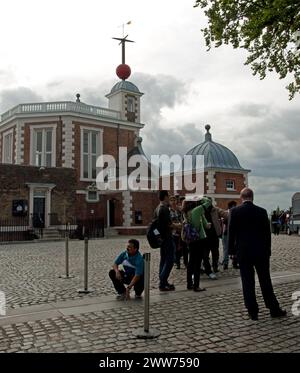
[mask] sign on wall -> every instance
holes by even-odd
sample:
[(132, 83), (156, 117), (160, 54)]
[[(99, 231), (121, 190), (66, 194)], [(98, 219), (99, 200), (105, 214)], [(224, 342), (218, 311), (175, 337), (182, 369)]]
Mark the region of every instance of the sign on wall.
[(27, 216), (28, 210), (28, 201), (26, 200), (13, 200), (12, 203), (12, 215), (15, 216)]

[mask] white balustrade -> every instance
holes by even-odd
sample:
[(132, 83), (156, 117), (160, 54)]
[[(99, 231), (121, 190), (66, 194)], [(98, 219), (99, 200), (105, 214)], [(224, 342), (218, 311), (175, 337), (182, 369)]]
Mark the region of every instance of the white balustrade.
[(117, 119), (121, 118), (120, 112), (108, 109), (95, 106), (89, 105), (79, 102), (64, 101), (66, 102), (48, 102), (42, 103), (20, 104), (1, 115), (1, 122), (4, 121), (17, 114), (32, 114), (41, 113), (45, 114), (49, 113), (53, 113), (74, 112), (79, 113), (86, 114), (98, 117), (107, 117)]

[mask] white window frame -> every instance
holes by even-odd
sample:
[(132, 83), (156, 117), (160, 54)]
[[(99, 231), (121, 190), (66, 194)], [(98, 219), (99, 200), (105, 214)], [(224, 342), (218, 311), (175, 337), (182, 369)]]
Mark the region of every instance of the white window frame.
[[(55, 124), (45, 124), (41, 125), (31, 125), (30, 128), (30, 165), (38, 167), (46, 167), (46, 160), (45, 137), (46, 131), (52, 130), (52, 136), (51, 143), (52, 141), (51, 154), (51, 166), (49, 167), (56, 167), (56, 131), (57, 125)], [(38, 131), (43, 131), (43, 142), (42, 149), (43, 147), (42, 158), (42, 164), (40, 165), (36, 165), (36, 132)]]
[[(237, 190), (235, 188), (235, 180), (231, 179), (227, 179), (225, 180), (226, 190), (229, 191), (233, 191)], [(228, 186), (228, 183), (232, 183), (233, 186), (232, 187)]]
[[(103, 129), (96, 127), (81, 126), (81, 137), (80, 141), (81, 145), (80, 154), (80, 180), (83, 181), (94, 181), (97, 179), (96, 178), (92, 178), (92, 174), (91, 157), (94, 155), (96, 155), (96, 163), (98, 158), (102, 153), (103, 149)], [(89, 150), (87, 154), (88, 156), (88, 177), (84, 177), (84, 155), (85, 153), (83, 152), (84, 148), (83, 146), (84, 144), (84, 132), (89, 132), (89, 140), (88, 138), (89, 145), (88, 143)], [(92, 154), (90, 151), (91, 149), (91, 133), (95, 132), (97, 136), (96, 143), (96, 154)], [(97, 178), (97, 168), (96, 170), (96, 176)]]
[[(94, 190), (88, 190), (86, 193), (86, 201), (90, 203), (94, 203), (99, 202), (99, 195), (98, 191)], [(90, 192), (95, 193), (96, 193), (96, 198), (94, 199), (90, 199), (89, 197), (89, 193), (92, 193)]]
[[(14, 137), (14, 130), (12, 129), (8, 131), (7, 131), (2, 134), (2, 163), (10, 164), (14, 164), (13, 159)], [(6, 145), (6, 138), (9, 136), (11, 139), (11, 141), (9, 145), (10, 147), (10, 148), (7, 152)], [(6, 158), (7, 154), (9, 159)]]
[[(135, 100), (134, 96), (127, 96), (127, 112), (133, 112), (134, 114), (135, 110)], [(128, 110), (131, 109), (133, 110)]]

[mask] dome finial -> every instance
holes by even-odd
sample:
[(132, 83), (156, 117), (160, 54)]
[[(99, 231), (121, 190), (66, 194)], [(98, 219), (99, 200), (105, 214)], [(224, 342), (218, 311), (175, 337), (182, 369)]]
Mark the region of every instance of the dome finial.
[(205, 135), (205, 141), (212, 141), (212, 136), (210, 132), (209, 131), (211, 127), (208, 123), (206, 126), (205, 124), (205, 130), (206, 128), (207, 132)]

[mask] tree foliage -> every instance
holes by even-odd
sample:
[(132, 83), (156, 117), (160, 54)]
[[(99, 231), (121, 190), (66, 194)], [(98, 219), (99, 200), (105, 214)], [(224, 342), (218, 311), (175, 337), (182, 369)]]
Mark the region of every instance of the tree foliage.
[(205, 14), (208, 18), (208, 26), (201, 30), (204, 34), (206, 44), (210, 50), (212, 46), (218, 47), (223, 44), (230, 44), (235, 48), (245, 48), (249, 53), (245, 63), (251, 66), (254, 75), (258, 74), (260, 79), (264, 79), (268, 71), (274, 71), (279, 75), (280, 79), (288, 77), (292, 79), (287, 87), (291, 100), (296, 92), (300, 93), (300, 0), (196, 0), (195, 7), (199, 7), (203, 9)]

